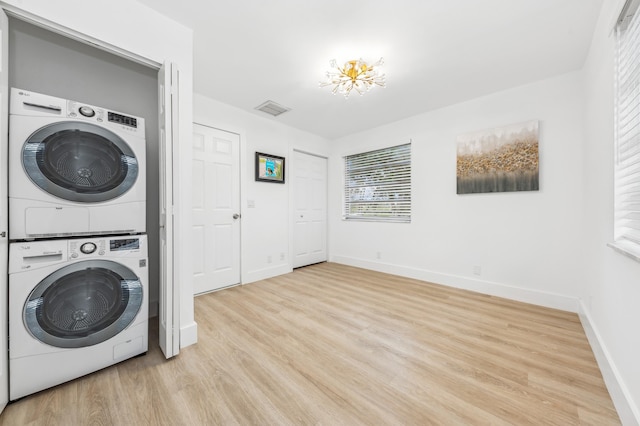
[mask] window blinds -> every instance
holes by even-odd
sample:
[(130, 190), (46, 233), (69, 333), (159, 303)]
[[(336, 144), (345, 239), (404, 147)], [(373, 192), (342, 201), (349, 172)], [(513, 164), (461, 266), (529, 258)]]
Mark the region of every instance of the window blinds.
[(639, 0), (629, 0), (623, 9), (621, 16), (616, 28), (617, 39), (615, 69), (615, 135), (616, 153), (615, 176), (615, 240), (629, 240), (640, 245), (640, 13), (638, 13)]
[(411, 222), (411, 143), (348, 156), (345, 157), (344, 218), (348, 220), (365, 220), (399, 222)]

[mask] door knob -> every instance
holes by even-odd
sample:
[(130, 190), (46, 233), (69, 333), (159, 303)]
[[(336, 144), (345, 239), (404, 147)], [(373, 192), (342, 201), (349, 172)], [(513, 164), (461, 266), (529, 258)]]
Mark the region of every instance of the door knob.
[(240, 218), (240, 214), (235, 213), (234, 215), (233, 213), (233, 219), (236, 220)]

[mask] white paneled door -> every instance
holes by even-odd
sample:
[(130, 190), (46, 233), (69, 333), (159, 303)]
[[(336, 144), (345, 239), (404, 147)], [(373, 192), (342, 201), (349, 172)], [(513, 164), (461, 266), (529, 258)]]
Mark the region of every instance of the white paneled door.
[(194, 123), (193, 146), (192, 182), (193, 246), (194, 294), (199, 294), (238, 284), (240, 283), (240, 142), (239, 135)]
[(174, 194), (173, 189), (174, 157), (177, 135), (178, 99), (178, 82), (179, 74), (175, 64), (165, 63), (160, 69), (158, 74), (160, 139), (159, 162), (160, 177), (159, 236), (160, 275), (159, 320), (159, 344), (166, 358), (173, 357), (179, 353), (179, 329), (180, 299), (179, 286), (175, 284), (174, 274), (176, 270), (174, 266), (175, 260), (173, 251), (174, 243)]
[(0, 132), (0, 413), (8, 403), (8, 352), (7, 348), (8, 342), (8, 305), (7, 294), (8, 278), (7, 274), (8, 252), (8, 175), (7, 151), (8, 143), (8, 98), (9, 94), (7, 69), (8, 63), (8, 21), (7, 16), (0, 8)]
[(294, 207), (293, 216), (294, 227), (293, 236), (293, 267), (295, 268), (326, 261), (327, 259), (327, 158), (308, 154), (294, 150), (292, 165), (293, 172), (294, 198), (293, 203)]

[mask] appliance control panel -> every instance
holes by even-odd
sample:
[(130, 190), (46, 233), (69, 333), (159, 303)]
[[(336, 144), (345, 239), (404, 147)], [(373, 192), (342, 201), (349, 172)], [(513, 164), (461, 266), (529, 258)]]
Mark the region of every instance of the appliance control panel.
[(111, 259), (131, 257), (138, 258), (146, 264), (147, 250), (147, 237), (143, 234), (106, 237), (80, 238), (67, 240), (59, 239), (28, 241), (11, 243), (9, 249), (9, 274), (42, 268), (52, 265), (91, 259)]
[(71, 118), (81, 118), (85, 120), (101, 123), (105, 121), (106, 112), (104, 109), (83, 104), (73, 101), (68, 101), (67, 108), (67, 116)]
[(74, 101), (68, 101), (67, 110), (67, 116), (71, 118), (80, 118), (91, 121), (95, 121), (99, 123), (107, 122), (119, 125), (125, 126), (130, 129), (138, 129), (138, 123), (139, 119), (135, 117), (107, 110), (101, 108), (79, 103)]
[(145, 138), (145, 123), (144, 118), (138, 117), (72, 100), (63, 99), (17, 88), (11, 88), (10, 108), (11, 114), (18, 115), (38, 116), (45, 117), (64, 117), (75, 120), (94, 123), (110, 129), (115, 129), (140, 138)]
[(120, 236), (118, 237), (104, 237), (89, 239), (68, 240), (68, 247), (69, 259), (79, 259), (109, 257), (117, 257), (133, 253), (139, 252), (143, 244), (143, 236)]
[(81, 120), (105, 124), (137, 135), (144, 138), (144, 119), (132, 116), (81, 103), (74, 101), (67, 101), (67, 117)]
[(106, 255), (107, 242), (105, 239), (87, 240), (69, 240), (69, 258), (74, 259), (90, 257), (100, 257)]
[(110, 251), (117, 251), (140, 250), (140, 238), (127, 238), (125, 239), (114, 239), (110, 240), (110, 248), (109, 246)]
[(138, 120), (134, 117), (124, 115), (113, 112), (108, 112), (108, 121), (111, 122), (125, 125), (130, 127), (137, 128), (137, 124)]

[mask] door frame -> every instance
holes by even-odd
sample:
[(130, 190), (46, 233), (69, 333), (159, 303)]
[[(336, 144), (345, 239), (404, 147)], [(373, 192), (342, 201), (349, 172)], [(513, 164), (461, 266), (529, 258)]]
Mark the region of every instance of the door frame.
[[(290, 177), (289, 196), (289, 266), (293, 271), (294, 243), (295, 221), (295, 194), (293, 182), (295, 178), (292, 167), (292, 162), (288, 162), (289, 170), (287, 172)], [(325, 238), (327, 261), (330, 259), (329, 246), (329, 219), (329, 184), (328, 177), (327, 175), (326, 185), (325, 210), (326, 214), (325, 221), (326, 231)], [(290, 157), (292, 161), (294, 158), (294, 153), (296, 152), (325, 159), (327, 162), (327, 174), (330, 169), (329, 163), (330, 159), (328, 155), (320, 153), (297, 148), (290, 148)]]
[[(128, 60), (151, 68), (159, 72), (164, 64), (119, 47), (52, 21), (12, 5), (0, 1), (0, 7), (7, 15), (90, 46), (100, 49)], [(179, 346), (186, 346), (197, 342), (197, 329), (195, 323), (191, 324), (184, 337), (181, 333), (182, 329), (180, 309), (180, 298), (172, 298), (172, 305), (166, 307), (174, 313), (172, 320), (172, 328), (175, 340), (179, 342)], [(175, 255), (169, 268), (172, 278), (165, 292), (173, 294), (179, 293), (180, 289), (179, 285), (181, 272), (180, 261)], [(180, 160), (179, 143), (174, 143), (171, 150), (172, 157), (171, 161), (176, 166)], [(181, 241), (181, 229), (177, 225), (174, 229), (173, 252), (177, 254), (181, 250), (176, 250), (175, 241)], [(175, 171), (175, 166), (166, 182), (170, 182), (172, 187), (176, 187), (178, 182)], [(177, 217), (180, 211), (179, 200), (175, 199), (172, 210)], [(180, 348), (176, 346), (171, 354), (166, 354), (167, 358), (178, 354)], [(181, 122), (176, 116), (175, 121)], [(158, 88), (161, 83), (158, 78)], [(174, 90), (178, 90), (177, 84)], [(163, 289), (159, 289), (162, 294)], [(159, 114), (160, 110), (155, 112)], [(180, 113), (179, 109), (176, 113)]]
[(9, 253), (8, 218), (8, 132), (9, 113), (8, 115), (9, 100), (8, 73), (7, 67), (8, 61), (8, 21), (6, 13), (0, 9), (0, 128), (0, 167), (2, 175), (0, 175), (0, 251), (3, 255), (0, 259), (0, 313), (0, 368), (0, 414), (4, 410), (9, 400), (9, 376), (8, 325), (9, 320), (8, 303), (8, 257)]

